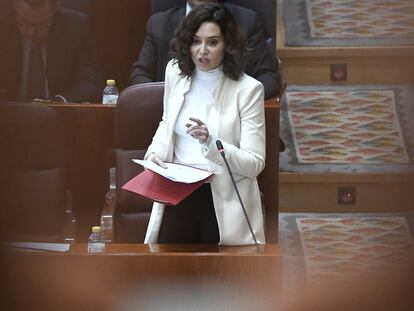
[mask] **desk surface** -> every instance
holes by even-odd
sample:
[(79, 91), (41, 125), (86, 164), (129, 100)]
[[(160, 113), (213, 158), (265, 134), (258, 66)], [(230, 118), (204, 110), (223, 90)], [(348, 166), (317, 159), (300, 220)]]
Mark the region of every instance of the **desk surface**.
[[(105, 254), (87, 254), (86, 244), (73, 244), (67, 253), (48, 252), (19, 252), (13, 251), (3, 252), (1, 270), (2, 279), (7, 285), (5, 292), (7, 304), (12, 306), (11, 310), (21, 310), (23, 305), (30, 305), (29, 310), (188, 310), (274, 310), (281, 294), (282, 284), (282, 254), (277, 245), (264, 245), (262, 254), (257, 253), (254, 246), (228, 247), (201, 245), (179, 245), (107, 244)], [(125, 304), (132, 304), (134, 308), (125, 308)]]
[[(35, 243), (38, 249), (32, 248), (29, 242), (23, 247), (11, 244), (0, 246), (0, 252), (12, 254), (20, 253), (27, 254), (40, 254), (38, 253), (53, 255), (61, 254), (62, 255), (89, 255), (112, 256), (145, 256), (149, 255), (156, 256), (242, 256), (267, 256), (278, 257), (283, 255), (278, 245), (271, 244), (259, 245), (258, 248), (254, 245), (240, 246), (224, 246), (214, 245), (192, 244), (129, 244), (107, 243), (103, 253), (91, 254), (87, 252), (87, 243), (80, 243), (70, 244), (69, 249), (67, 252), (59, 251), (42, 250), (42, 243)], [(54, 244), (45, 243), (49, 246)]]
[[(87, 103), (83, 104), (79, 103), (71, 103), (51, 102), (45, 102), (44, 104), (51, 107), (56, 107), (69, 108), (67, 109), (74, 108), (89, 108), (108, 109), (112, 109), (116, 107), (118, 105), (114, 104), (104, 104), (106, 105), (99, 103)], [(265, 107), (268, 108), (279, 108), (280, 104), (278, 99), (267, 99), (269, 100), (265, 100)]]
[(106, 105), (99, 103), (83, 103), (85, 104), (77, 103), (71, 103), (51, 102), (45, 102), (44, 104), (47, 106), (55, 108), (74, 109), (72, 108), (92, 109), (112, 109), (116, 108), (116, 104), (104, 104)]
[[(134, 255), (138, 256), (147, 255), (182, 256), (281, 256), (282, 254), (280, 248), (276, 245), (267, 244), (265, 245), (259, 245), (260, 253), (255, 246), (228, 246), (206, 245), (194, 245), (190, 244), (186, 245), (164, 244), (114, 244), (108, 243), (106, 247), (104, 255)], [(72, 244), (68, 253), (73, 254), (87, 254), (87, 244)]]

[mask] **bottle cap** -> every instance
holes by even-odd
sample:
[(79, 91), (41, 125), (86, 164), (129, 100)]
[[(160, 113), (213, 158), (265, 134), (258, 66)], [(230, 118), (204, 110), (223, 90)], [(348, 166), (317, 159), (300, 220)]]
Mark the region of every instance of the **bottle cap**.
[(106, 81), (107, 83), (107, 85), (111, 85), (111, 86), (115, 85), (115, 80), (111, 79), (110, 79)]
[(100, 233), (102, 230), (100, 226), (93, 226), (92, 228), (92, 232), (95, 233)]

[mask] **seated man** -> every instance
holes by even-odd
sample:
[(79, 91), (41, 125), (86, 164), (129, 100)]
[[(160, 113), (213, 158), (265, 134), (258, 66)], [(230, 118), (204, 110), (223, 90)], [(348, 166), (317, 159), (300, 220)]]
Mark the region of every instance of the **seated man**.
[[(131, 85), (149, 82), (160, 81), (164, 81), (164, 73), (166, 65), (171, 58), (170, 54), (169, 42), (173, 38), (175, 29), (183, 17), (194, 7), (201, 4), (211, 2), (217, 2), (217, 0), (187, 0), (187, 7), (175, 7), (166, 11), (156, 13), (150, 17), (147, 26), (147, 34), (142, 48), (137, 61), (133, 64), (130, 76), (129, 84)], [(254, 11), (229, 3), (223, 3), (234, 15), (241, 28), (247, 36), (249, 52), (245, 72), (258, 80), (264, 85), (266, 99), (276, 96), (279, 91), (280, 78), (277, 73), (277, 61), (272, 57), (266, 42), (262, 28), (257, 15)]]
[(100, 102), (103, 88), (101, 69), (98, 60), (96, 47), (91, 36), (86, 16), (81, 13), (66, 9), (57, 6), (58, 0), (13, 0), (13, 9), (5, 11), (0, 14), (0, 69), (2, 73), (0, 77), (0, 86), (4, 97), (31, 100), (36, 98), (57, 100), (65, 102)]

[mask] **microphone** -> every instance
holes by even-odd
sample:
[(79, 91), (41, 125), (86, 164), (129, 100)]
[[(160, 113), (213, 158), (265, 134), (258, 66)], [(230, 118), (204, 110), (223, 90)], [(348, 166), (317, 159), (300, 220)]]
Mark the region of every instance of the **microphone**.
[(233, 186), (234, 186), (237, 196), (243, 211), (246, 220), (253, 239), (258, 251), (260, 252), (259, 244), (258, 243), (256, 237), (254, 233), (249, 219), (247, 214), (242, 200), (236, 184), (231, 170), (228, 163), (225, 155), (224, 148), (220, 140), (216, 140), (216, 146), (224, 161), (228, 172), (231, 178)]

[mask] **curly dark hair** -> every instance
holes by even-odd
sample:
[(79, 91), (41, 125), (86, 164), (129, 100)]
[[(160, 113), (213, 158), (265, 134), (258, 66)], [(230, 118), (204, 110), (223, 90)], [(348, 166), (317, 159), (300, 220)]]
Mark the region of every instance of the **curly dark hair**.
[(195, 69), (195, 65), (191, 57), (191, 48), (195, 34), (203, 22), (211, 22), (217, 24), (220, 28), (225, 44), (225, 54), (223, 60), (223, 71), (225, 75), (234, 80), (238, 80), (243, 71), (247, 53), (247, 41), (245, 36), (240, 29), (232, 14), (222, 5), (218, 3), (202, 4), (193, 9), (179, 25), (171, 42), (172, 55), (180, 69), (182, 74), (188, 77), (192, 75)]

